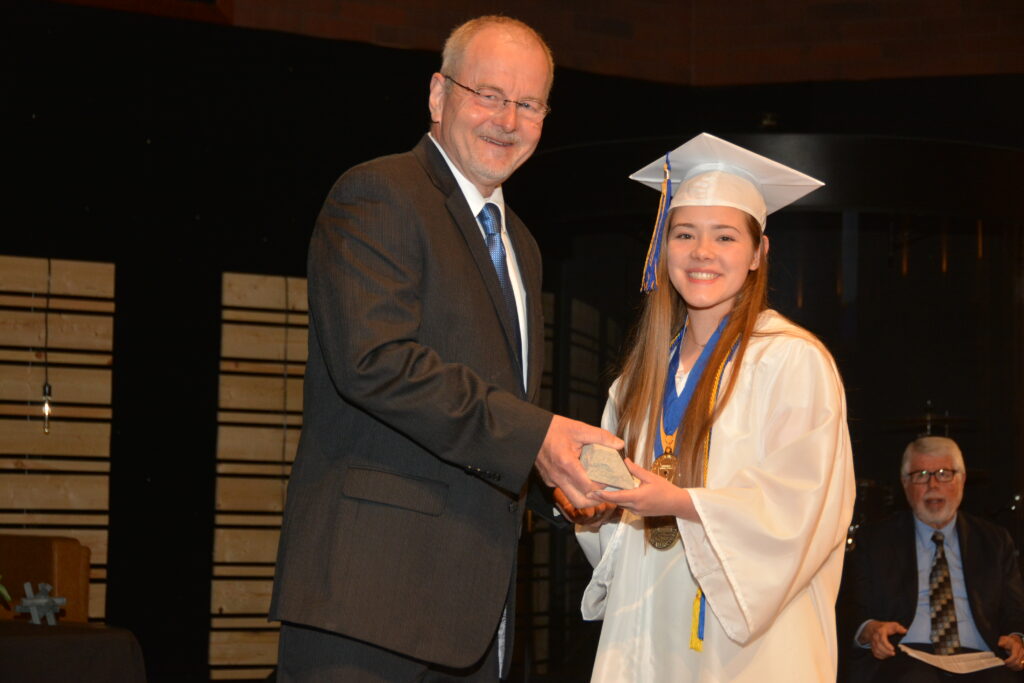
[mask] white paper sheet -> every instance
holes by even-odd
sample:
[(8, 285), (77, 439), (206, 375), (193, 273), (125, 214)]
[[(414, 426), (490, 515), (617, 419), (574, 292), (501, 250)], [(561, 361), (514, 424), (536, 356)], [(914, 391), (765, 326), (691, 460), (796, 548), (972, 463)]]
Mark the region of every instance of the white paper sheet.
[(908, 655), (945, 671), (956, 673), (969, 673), (1004, 665), (1005, 662), (990, 651), (978, 652), (955, 655), (935, 655), (911, 648), (903, 644), (899, 644), (899, 648)]

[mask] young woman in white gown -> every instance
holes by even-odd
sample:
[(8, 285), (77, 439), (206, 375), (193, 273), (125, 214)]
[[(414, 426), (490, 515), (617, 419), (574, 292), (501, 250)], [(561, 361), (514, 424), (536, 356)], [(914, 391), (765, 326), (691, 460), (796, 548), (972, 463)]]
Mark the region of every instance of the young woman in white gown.
[[(837, 654), (834, 611), (855, 490), (842, 381), (830, 353), (815, 337), (766, 306), (768, 239), (763, 234), (767, 214), (822, 185), (816, 180), (705, 133), (671, 153), (665, 163), (678, 178), (669, 177), (649, 257), (648, 294), (622, 373), (611, 388), (601, 426), (624, 437), (629, 470), (639, 483), (633, 490), (592, 492), (595, 503), (614, 503), (622, 515), (604, 525), (577, 526), (577, 537), (595, 570), (582, 602), (584, 619), (604, 619), (592, 680), (609, 683), (680, 681), (835, 681)], [(659, 184), (657, 163), (632, 176), (650, 184)]]

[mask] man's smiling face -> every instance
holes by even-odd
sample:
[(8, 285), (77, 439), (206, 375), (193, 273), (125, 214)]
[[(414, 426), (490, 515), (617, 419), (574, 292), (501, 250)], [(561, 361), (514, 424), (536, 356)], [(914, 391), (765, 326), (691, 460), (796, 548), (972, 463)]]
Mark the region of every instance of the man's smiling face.
[(501, 91), (507, 99), (546, 101), (550, 84), (548, 58), (540, 44), (526, 34), (499, 26), (492, 26), (481, 30), (468, 43), (456, 75), (435, 73), (431, 82), (429, 103), (435, 137), (454, 165), (487, 197), (533, 153), (540, 139), (543, 121), (523, 120), (512, 103), (497, 111), (480, 106), (474, 94), (446, 81), (445, 74), (472, 89), (487, 87)]

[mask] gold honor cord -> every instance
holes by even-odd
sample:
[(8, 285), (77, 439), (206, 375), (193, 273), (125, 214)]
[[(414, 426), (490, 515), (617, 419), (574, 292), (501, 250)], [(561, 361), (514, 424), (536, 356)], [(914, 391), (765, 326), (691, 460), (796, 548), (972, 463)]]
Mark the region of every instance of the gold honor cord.
[[(690, 648), (697, 651), (703, 651), (704, 630), (706, 611), (706, 601), (699, 585), (698, 586), (693, 604), (690, 641)], [(717, 401), (718, 392), (725, 366), (732, 357), (731, 351), (722, 362), (717, 370), (714, 380), (712, 394), (709, 402), (708, 413), (709, 417), (713, 412)], [(702, 484), (706, 488), (708, 475), (711, 430), (709, 429), (703, 443), (703, 453), (704, 459), (703, 463)]]

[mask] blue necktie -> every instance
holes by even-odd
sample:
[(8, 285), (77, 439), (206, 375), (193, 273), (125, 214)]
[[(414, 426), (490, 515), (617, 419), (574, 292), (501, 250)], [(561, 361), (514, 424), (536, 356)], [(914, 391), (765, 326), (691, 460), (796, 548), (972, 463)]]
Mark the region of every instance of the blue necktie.
[(518, 314), (508, 268), (505, 251), (501, 235), (501, 218), (499, 208), (493, 203), (486, 203), (477, 217), (485, 231), (487, 247), (499, 281), (507, 310), (513, 322), (515, 354), (518, 365), (522, 368), (521, 358), (522, 346)]

